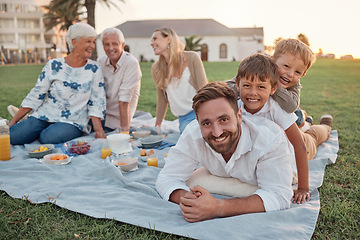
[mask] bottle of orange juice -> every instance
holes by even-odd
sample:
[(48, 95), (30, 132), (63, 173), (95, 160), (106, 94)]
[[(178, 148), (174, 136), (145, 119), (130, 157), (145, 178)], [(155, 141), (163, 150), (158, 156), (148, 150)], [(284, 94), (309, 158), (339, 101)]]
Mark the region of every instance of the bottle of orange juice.
[(11, 156), (10, 149), (10, 137), (9, 128), (7, 124), (5, 119), (1, 119), (3, 120), (0, 120), (0, 160), (4, 161), (9, 160), (10, 160)]

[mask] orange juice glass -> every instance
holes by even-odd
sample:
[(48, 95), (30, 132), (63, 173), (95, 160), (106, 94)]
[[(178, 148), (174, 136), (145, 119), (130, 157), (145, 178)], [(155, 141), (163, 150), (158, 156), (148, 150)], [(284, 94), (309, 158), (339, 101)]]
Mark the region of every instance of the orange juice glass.
[(101, 158), (104, 159), (105, 159), (109, 156), (111, 156), (111, 148), (108, 147), (106, 148), (107, 147), (101, 149)]
[(147, 165), (150, 166), (158, 167), (158, 158), (156, 157), (150, 157), (148, 158), (147, 159)]
[(5, 161), (9, 160), (11, 159), (10, 144), (10, 136), (8, 135), (0, 135), (0, 160)]

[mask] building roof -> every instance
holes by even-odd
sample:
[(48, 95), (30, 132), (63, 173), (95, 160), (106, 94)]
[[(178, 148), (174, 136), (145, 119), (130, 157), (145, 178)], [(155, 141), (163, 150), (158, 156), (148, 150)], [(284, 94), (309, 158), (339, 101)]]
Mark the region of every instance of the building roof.
[(238, 33), (232, 29), (212, 19), (164, 19), (160, 20), (150, 20), (132, 21), (128, 21), (115, 27), (120, 29), (126, 37), (150, 37), (154, 30), (161, 28), (167, 27), (171, 27), (179, 36), (213, 36), (234, 35), (238, 35)]
[(258, 36), (262, 36), (264, 35), (263, 31), (263, 27), (255, 27), (251, 28), (233, 28), (231, 29), (235, 31), (242, 36), (252, 36), (256, 35)]

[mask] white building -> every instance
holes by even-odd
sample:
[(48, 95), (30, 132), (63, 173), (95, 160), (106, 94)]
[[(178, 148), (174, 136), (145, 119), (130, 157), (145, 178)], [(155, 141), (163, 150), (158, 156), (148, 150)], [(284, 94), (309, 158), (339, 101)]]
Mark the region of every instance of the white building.
[[(50, 0), (0, 0), (0, 45), (4, 61), (10, 63), (19, 63), (41, 61), (45, 61), (49, 58), (57, 57), (61, 56), (62, 51), (66, 51), (66, 47), (64, 38), (65, 32), (61, 32), (52, 30), (46, 32), (43, 20), (43, 16), (46, 10), (41, 7), (49, 4)], [(53, 48), (55, 44), (57, 51)]]
[[(125, 44), (128, 51), (136, 57), (140, 61), (155, 61), (158, 57), (154, 55), (153, 51), (150, 45), (150, 39), (154, 30), (165, 27), (172, 27), (185, 44), (185, 38), (192, 36), (201, 37), (202, 50), (200, 54), (203, 61), (239, 61), (254, 53), (264, 53), (263, 34), (263, 27), (245, 28), (229, 28), (222, 24), (212, 19), (164, 19), (162, 20), (153, 20), (129, 21), (117, 26), (123, 33), (125, 37)], [(97, 40), (98, 56), (102, 56), (106, 53), (104, 53), (100, 39)]]

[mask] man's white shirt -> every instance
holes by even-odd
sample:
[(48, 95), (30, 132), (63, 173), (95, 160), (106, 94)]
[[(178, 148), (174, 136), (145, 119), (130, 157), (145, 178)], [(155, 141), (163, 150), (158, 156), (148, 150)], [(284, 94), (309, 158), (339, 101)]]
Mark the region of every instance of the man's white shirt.
[(284, 132), (277, 124), (263, 117), (243, 116), (243, 121), (241, 125), (241, 136), (236, 150), (228, 162), (223, 159), (222, 155), (216, 152), (206, 143), (201, 134), (200, 128), (196, 119), (188, 125), (175, 146), (170, 149), (165, 165), (159, 174), (156, 184), (156, 189), (163, 198), (168, 200), (172, 192), (177, 189), (189, 190), (185, 182), (196, 168), (200, 164), (208, 169), (211, 174), (222, 177), (233, 177), (247, 183), (259, 186), (261, 188), (254, 193), (261, 197), (266, 211), (271, 211), (289, 208), (291, 199), (293, 194), (292, 185), (293, 172), (291, 166), (291, 162), (295, 159), (293, 147), (288, 141)]

